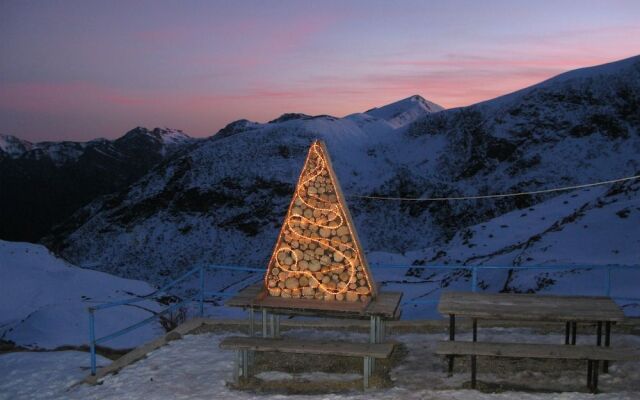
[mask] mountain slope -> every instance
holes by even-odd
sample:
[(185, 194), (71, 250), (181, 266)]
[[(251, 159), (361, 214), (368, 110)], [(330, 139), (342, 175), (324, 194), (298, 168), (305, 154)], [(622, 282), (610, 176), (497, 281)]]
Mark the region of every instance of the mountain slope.
[[(316, 138), (325, 140), (351, 210), (366, 252), (402, 253), (446, 246), (460, 231), (517, 209), (525, 209), (552, 198), (553, 194), (484, 200), (437, 202), (406, 202), (371, 200), (357, 195), (404, 197), (440, 197), (526, 191), (597, 181), (635, 174), (640, 170), (640, 57), (559, 79), (548, 81), (511, 95), (464, 108), (424, 113), (408, 125), (388, 123), (404, 112), (395, 105), (405, 103), (406, 111), (415, 110), (412, 98), (389, 107), (341, 118), (297, 116), (282, 118), (268, 124), (237, 122), (144, 177), (127, 191), (98, 200), (79, 211), (57, 235), (47, 238), (47, 243), (76, 263), (95, 265), (101, 270), (157, 281), (199, 263), (225, 263), (263, 266), (269, 255), (309, 144)], [(515, 255), (501, 259), (504, 264), (516, 263)]]
[[(512, 265), (525, 266), (608, 265), (637, 266), (640, 241), (640, 179), (611, 185), (565, 192), (547, 200), (525, 208), (513, 210), (486, 221), (461, 229), (446, 243), (423, 250), (410, 251), (402, 255), (373, 254), (373, 258), (378, 262), (411, 265)], [(526, 272), (503, 271), (502, 276), (496, 271), (490, 281), (484, 281), (485, 286), (494, 290), (526, 291), (535, 288), (540, 289), (538, 277), (542, 276), (558, 278), (578, 272), (566, 270), (557, 273), (534, 269)], [(618, 282), (616, 288), (628, 291), (615, 295), (632, 297), (636, 289), (633, 280), (625, 285)], [(524, 275), (528, 279), (517, 279)]]
[[(44, 246), (31, 244), (0, 241), (0, 291), (3, 295), (3, 300), (0, 304), (0, 337), (4, 340), (10, 340), (21, 346), (41, 348), (55, 348), (60, 346), (87, 344), (87, 307), (99, 303), (123, 299), (138, 295), (147, 295), (155, 290), (147, 283), (119, 278), (101, 272), (79, 269), (52, 255)], [(152, 315), (143, 308), (158, 310), (156, 302), (146, 301), (139, 303), (142, 307), (118, 307), (98, 312), (96, 318), (96, 334), (100, 337), (144, 319)], [(131, 347), (149, 340), (162, 332), (161, 327), (150, 325), (133, 335), (123, 336), (108, 343), (109, 347)]]
[(153, 130), (137, 127), (116, 140), (97, 139), (87, 142), (50, 142), (32, 143), (10, 136), (0, 136), (0, 217), (3, 222), (0, 226), (0, 239), (36, 241), (49, 231), (51, 227), (67, 218), (77, 209), (100, 195), (120, 190), (133, 182), (149, 171), (156, 164), (193, 143), (193, 139), (180, 131), (157, 128)]

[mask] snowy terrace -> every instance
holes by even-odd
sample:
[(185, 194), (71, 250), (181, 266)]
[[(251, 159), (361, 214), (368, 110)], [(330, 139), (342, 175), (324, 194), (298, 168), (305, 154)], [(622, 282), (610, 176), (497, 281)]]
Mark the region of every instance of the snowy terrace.
[[(441, 270), (402, 267), (396, 268), (372, 267), (376, 280), (387, 290), (404, 291), (403, 320), (391, 327), (389, 339), (400, 344), (398, 351), (373, 380), (372, 388), (364, 394), (361, 389), (361, 362), (328, 363), (313, 357), (303, 363), (288, 360), (288, 356), (276, 357), (281, 363), (261, 363), (252, 386), (237, 390), (230, 388), (235, 353), (218, 349), (219, 342), (226, 336), (245, 334), (246, 323), (220, 323), (216, 329), (183, 336), (160, 347), (114, 374), (101, 379), (99, 385), (77, 384), (89, 375), (89, 354), (81, 351), (17, 352), (0, 355), (0, 399), (28, 398), (111, 399), (278, 399), (396, 399), (506, 399), (510, 398), (537, 399), (640, 399), (640, 362), (613, 363), (609, 373), (600, 376), (600, 393), (594, 396), (586, 392), (586, 363), (560, 360), (509, 360), (478, 357), (478, 390), (469, 390), (469, 364), (463, 357), (457, 362), (454, 377), (447, 377), (445, 359), (434, 354), (436, 342), (448, 338), (446, 326), (434, 309), (446, 281), (446, 290), (483, 290), (484, 284), (502, 281), (508, 270), (497, 268), (463, 268), (445, 267)], [(514, 279), (529, 282), (539, 274), (556, 282), (542, 293), (594, 295), (611, 294), (623, 308), (627, 316), (638, 316), (638, 299), (632, 284), (637, 281), (637, 269), (604, 266), (555, 268), (547, 266), (520, 270)], [(217, 321), (246, 320), (247, 313), (222, 306), (224, 299), (246, 285), (262, 279), (263, 271), (210, 268), (202, 274), (192, 273), (191, 278), (176, 286), (177, 291), (196, 300), (188, 306), (188, 315), (195, 316), (200, 312), (200, 289), (205, 289), (204, 315)], [(546, 343), (563, 344), (564, 330), (562, 326), (492, 325), (479, 328), (480, 340), (487, 341)], [(367, 341), (366, 328), (353, 325), (336, 330), (325, 329), (322, 325), (310, 327), (308, 319), (283, 320), (283, 336), (336, 340)], [(614, 327), (613, 346), (640, 348), (640, 324), (635, 317), (627, 323)], [(150, 340), (146, 326), (115, 339), (114, 343), (130, 343)], [(96, 312), (97, 326), (112, 330), (98, 329), (97, 337), (108, 334), (126, 325), (100, 323), (110, 316)], [(579, 329), (578, 344), (595, 344), (595, 329), (586, 326)], [(463, 324), (459, 340), (470, 340), (469, 327)], [(113, 360), (98, 355), (98, 367), (109, 365)], [(272, 390), (282, 382), (288, 389)], [(85, 335), (88, 327), (84, 324), (78, 329)], [(155, 338), (163, 334), (156, 329)]]
[[(224, 336), (243, 333), (239, 327), (228, 326), (199, 334), (186, 335), (148, 354), (146, 358), (124, 368), (118, 374), (106, 376), (99, 385), (72, 385), (88, 373), (86, 353), (72, 351), (28, 353), (28, 358), (17, 352), (0, 356), (0, 364), (4, 364), (6, 373), (0, 375), (0, 399), (26, 398), (35, 399), (65, 398), (70, 399), (282, 399), (496, 399), (637, 399), (640, 395), (640, 363), (613, 363), (608, 374), (601, 375), (600, 392), (597, 396), (585, 392), (585, 363), (555, 360), (541, 361), (479, 358), (478, 390), (469, 390), (469, 365), (462, 359), (458, 360), (453, 377), (447, 378), (445, 358), (433, 354), (435, 343), (447, 337), (443, 324), (432, 323), (394, 328), (389, 338), (401, 344), (398, 353), (378, 375), (378, 385), (363, 393), (360, 388), (360, 363), (327, 364), (320, 358), (312, 358), (304, 365), (288, 362), (286, 357), (278, 357), (278, 362), (263, 364), (257, 372), (259, 391), (255, 386), (241, 390), (231, 389), (226, 383), (232, 380), (234, 353), (218, 350), (218, 344)], [(561, 343), (563, 339), (562, 329), (507, 327), (485, 327), (479, 331), (483, 340), (520, 342)], [(290, 327), (283, 332), (284, 337), (328, 338), (334, 340), (366, 340), (366, 333), (349, 330), (324, 330)], [(639, 325), (617, 327), (614, 335), (615, 345), (640, 348)], [(286, 391), (269, 392), (277, 382), (288, 382)], [(595, 336), (581, 335), (578, 343), (594, 343)], [(463, 331), (459, 339), (470, 340), (469, 333)], [(109, 360), (100, 357), (99, 364), (108, 364)], [(299, 394), (308, 389), (312, 394)]]

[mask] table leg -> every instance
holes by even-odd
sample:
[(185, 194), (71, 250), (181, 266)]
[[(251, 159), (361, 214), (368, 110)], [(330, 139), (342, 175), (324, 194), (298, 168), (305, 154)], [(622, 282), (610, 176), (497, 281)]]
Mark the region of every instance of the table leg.
[(473, 342), (477, 342), (477, 319), (474, 318), (473, 321), (473, 335)]
[[(380, 316), (376, 316), (376, 343), (381, 343), (383, 342), (382, 338), (383, 332), (383, 328), (382, 317)], [(375, 371), (376, 360), (374, 357), (371, 361), (372, 365), (372, 373), (374, 369)]]
[(471, 356), (471, 388), (475, 389), (476, 387), (476, 356)]
[(591, 390), (592, 382), (592, 378), (593, 374), (592, 369), (592, 360), (588, 360), (587, 363), (587, 388)]
[[(249, 336), (254, 338), (255, 334), (255, 320), (254, 309), (253, 307), (249, 307)], [(254, 352), (249, 350), (247, 362), (251, 364), (253, 364), (254, 360)]]
[(280, 336), (280, 315), (275, 315), (275, 319), (274, 320), (275, 324), (274, 331), (274, 336), (275, 338), (279, 338)]
[(255, 308), (251, 307), (249, 309), (249, 336), (251, 337), (255, 336), (254, 325), (254, 309)]
[[(605, 324), (605, 347), (609, 347), (610, 345), (611, 321), (606, 321)], [(604, 360), (603, 363), (603, 373), (608, 373), (609, 360)]]
[[(455, 316), (454, 314), (450, 314), (449, 329), (449, 340), (451, 341), (455, 341)], [(449, 355), (448, 370), (448, 376), (452, 376), (453, 372), (454, 362), (454, 357), (453, 355)]]
[(574, 345), (576, 344), (577, 328), (577, 322), (573, 322), (571, 323), (572, 327), (571, 340), (571, 344)]
[(570, 335), (571, 327), (570, 322), (566, 322), (565, 325), (565, 345), (568, 345), (570, 340)]
[[(379, 338), (378, 339), (379, 331), (379, 317), (374, 316), (370, 316), (370, 343), (374, 344), (380, 342), (378, 342)], [(369, 361), (370, 371), (373, 372), (375, 368), (375, 359), (371, 358)]]
[(596, 342), (597, 346), (601, 346), (602, 344), (602, 323), (603, 322), (599, 321), (597, 323), (597, 338)]
[[(476, 387), (476, 356), (474, 355), (472, 356), (471, 357), (471, 364), (472, 374), (471, 387), (474, 388)], [(472, 338), (473, 342), (477, 342), (477, 319), (473, 318), (472, 329)]]
[(241, 356), (242, 358), (241, 350), (236, 350), (236, 355), (234, 365), (234, 370), (233, 377), (235, 384), (239, 383), (240, 374), (241, 370), (240, 366), (241, 364)]
[(368, 388), (369, 384), (369, 379), (371, 371), (371, 358), (369, 357), (364, 357), (363, 378), (363, 389), (365, 390)]
[(370, 320), (369, 338), (369, 342), (371, 343), (375, 343), (375, 317), (371, 315)]
[(267, 320), (268, 316), (267, 314), (267, 310), (263, 308), (262, 311), (262, 337), (265, 338), (267, 337)]
[(598, 389), (598, 380), (599, 362), (600, 361), (597, 360), (593, 361), (593, 369), (592, 388), (592, 393), (597, 393)]
[(274, 315), (273, 313), (269, 315), (270, 329), (270, 336), (271, 338), (275, 338), (275, 313)]
[(248, 350), (244, 349), (243, 351), (242, 349), (242, 376), (245, 383), (248, 379)]

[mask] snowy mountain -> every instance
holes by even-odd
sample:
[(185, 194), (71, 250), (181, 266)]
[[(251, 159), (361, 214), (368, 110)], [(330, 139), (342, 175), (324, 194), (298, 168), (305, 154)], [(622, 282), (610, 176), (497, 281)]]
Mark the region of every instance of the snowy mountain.
[[(147, 283), (115, 277), (98, 271), (80, 269), (52, 255), (44, 246), (25, 243), (0, 241), (0, 291), (3, 295), (3, 300), (0, 304), (0, 339), (11, 341), (20, 346), (52, 349), (60, 346), (87, 344), (88, 307), (95, 304), (148, 294), (155, 290)], [(130, 306), (118, 307), (97, 312), (96, 319), (96, 334), (100, 337), (137, 322), (152, 315), (149, 310), (158, 310), (161, 306), (149, 300)], [(143, 328), (135, 335), (123, 336), (109, 343), (110, 347), (123, 348), (132, 347), (153, 338), (162, 332), (161, 327), (151, 325)]]
[(151, 130), (137, 127), (116, 140), (97, 139), (87, 142), (47, 142), (31, 143), (12, 136), (0, 135), (0, 193), (0, 212), (3, 223), (0, 227), (0, 239), (35, 241), (48, 232), (51, 227), (67, 218), (77, 209), (98, 196), (119, 190), (134, 182), (158, 163), (193, 143), (194, 139), (180, 131), (158, 128)]
[(111, 146), (124, 153), (137, 146), (150, 146), (151, 151), (165, 154), (174, 152), (184, 145), (191, 143), (195, 140), (180, 130), (164, 128), (156, 128), (152, 130), (142, 127), (136, 127), (121, 137), (113, 141), (101, 138), (85, 142), (64, 141), (60, 142), (42, 142), (34, 143), (9, 135), (0, 135), (0, 156), (16, 159), (23, 158), (33, 160), (40, 160), (47, 159), (58, 167), (70, 162), (76, 161), (88, 150), (100, 151), (104, 147)]
[[(640, 173), (640, 56), (619, 62), (569, 73), (506, 96), (464, 108), (444, 110), (414, 96), (391, 105), (342, 118), (288, 114), (267, 124), (238, 121), (153, 170), (125, 191), (98, 199), (79, 211), (45, 242), (77, 264), (93, 265), (118, 275), (158, 281), (203, 262), (264, 266), (268, 258), (308, 148), (314, 138), (325, 140), (363, 243), (372, 263), (380, 262), (390, 254), (409, 263), (436, 263), (449, 262), (519, 264), (528, 262), (545, 263), (637, 263), (635, 247), (640, 231), (635, 224), (622, 224), (606, 233), (623, 244), (615, 253), (606, 248), (596, 259), (580, 256), (581, 248), (568, 247), (571, 229), (562, 222), (580, 209), (585, 222), (595, 227), (620, 218), (615, 204), (605, 210), (597, 207), (597, 198), (578, 196), (576, 201), (557, 203), (552, 198), (561, 193), (480, 200), (424, 202), (381, 201), (357, 197), (364, 195), (400, 197), (443, 197), (527, 191), (587, 183)], [(520, 250), (525, 236), (516, 223), (498, 224), (501, 218), (529, 213), (531, 208), (550, 225), (532, 224), (529, 238), (539, 234), (552, 246), (526, 245), (525, 257)], [(492, 251), (469, 253), (463, 232), (480, 230), (483, 225), (497, 227)], [(624, 202), (638, 201), (636, 186), (624, 186), (629, 193)], [(556, 223), (564, 228), (546, 232)], [(629, 207), (630, 222), (637, 209)]]
[(410, 97), (390, 104), (385, 106), (368, 110), (366, 114), (385, 120), (394, 128), (400, 128), (414, 122), (425, 115), (425, 113), (432, 113), (444, 110), (444, 108), (434, 103), (429, 101), (418, 95), (414, 95)]
[(15, 158), (26, 152), (32, 148), (33, 144), (27, 141), (18, 138), (14, 136), (6, 135), (0, 135), (0, 158), (4, 157), (8, 157)]

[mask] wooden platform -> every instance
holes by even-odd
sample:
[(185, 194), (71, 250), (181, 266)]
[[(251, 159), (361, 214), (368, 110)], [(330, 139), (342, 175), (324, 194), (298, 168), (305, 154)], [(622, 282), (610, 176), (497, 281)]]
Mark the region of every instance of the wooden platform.
[(535, 344), (483, 342), (441, 341), (437, 343), (436, 354), (445, 355), (466, 355), (521, 358), (562, 359), (589, 360), (632, 361), (640, 360), (640, 353), (635, 349), (629, 349), (593, 346), (572, 346), (553, 344)]
[(236, 337), (228, 337), (223, 339), (219, 346), (222, 349), (242, 349), (254, 351), (328, 355), (333, 355), (361, 357), (387, 358), (393, 350), (395, 344), (389, 343), (362, 343), (344, 342), (320, 340), (306, 340), (286, 338)]
[(298, 299), (264, 296), (262, 282), (244, 289), (225, 303), (226, 306), (246, 308), (250, 307), (267, 309), (270, 313), (294, 315), (307, 315), (335, 317), (360, 318), (368, 318), (374, 316), (378, 316), (384, 319), (398, 319), (400, 315), (400, 301), (402, 297), (402, 292), (381, 292), (368, 303), (339, 301), (330, 301), (306, 299)]
[(567, 296), (558, 296), (523, 294), (494, 294), (467, 292), (447, 292), (442, 294), (437, 310), (442, 314), (457, 315), (471, 318), (501, 320), (520, 320), (560, 322), (593, 322), (598, 321), (621, 322), (624, 318), (623, 310), (610, 298), (606, 297)]

